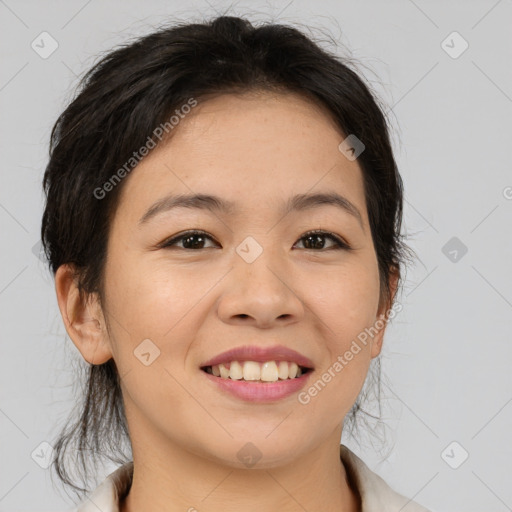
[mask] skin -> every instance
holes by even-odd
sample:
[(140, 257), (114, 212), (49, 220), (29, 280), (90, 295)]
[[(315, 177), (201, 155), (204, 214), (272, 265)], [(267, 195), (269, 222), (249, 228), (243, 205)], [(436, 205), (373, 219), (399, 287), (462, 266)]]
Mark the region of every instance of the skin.
[[(245, 344), (289, 346), (310, 358), (316, 369), (307, 386), (315, 382), (350, 346), (360, 332), (372, 326), (391, 304), (378, 309), (380, 288), (377, 261), (368, 221), (361, 168), (337, 149), (344, 136), (322, 108), (294, 94), (262, 94), (224, 95), (199, 104), (180, 123), (169, 142), (154, 149), (125, 180), (118, 209), (110, 229), (104, 287), (106, 300), (102, 307), (94, 294), (81, 304), (68, 264), (59, 268), (55, 278), (58, 303), (68, 334), (87, 362), (100, 365), (113, 357), (122, 378), (122, 388), (134, 459), (134, 477), (130, 493), (121, 503), (121, 512), (207, 510), (211, 512), (249, 510), (270, 511), (336, 510), (355, 512), (361, 508), (357, 491), (350, 486), (338, 453), (344, 418), (356, 400), (368, 372), (370, 361), (381, 352), (385, 327), (306, 405), (299, 403), (296, 395), (269, 404), (252, 404), (226, 395), (201, 374), (200, 365), (220, 352)], [(211, 193), (238, 204), (230, 215), (182, 208), (160, 214), (139, 228), (138, 221), (150, 206), (168, 193)], [(350, 200), (362, 214), (362, 226), (353, 215), (329, 205), (282, 215), (280, 211), (282, 200), (298, 193), (335, 191)], [(189, 229), (200, 229), (212, 236), (200, 249), (186, 249), (182, 241), (172, 248), (157, 248), (159, 243)], [(335, 242), (325, 236), (324, 248), (309, 250), (303, 233), (317, 228), (341, 236), (354, 250), (331, 250)], [(262, 255), (249, 264), (234, 250), (249, 235), (263, 247)], [(146, 367), (133, 352), (147, 338), (160, 349), (160, 356)], [(249, 440), (263, 454), (252, 469), (241, 463), (236, 454)], [(396, 275), (389, 284), (396, 290)]]

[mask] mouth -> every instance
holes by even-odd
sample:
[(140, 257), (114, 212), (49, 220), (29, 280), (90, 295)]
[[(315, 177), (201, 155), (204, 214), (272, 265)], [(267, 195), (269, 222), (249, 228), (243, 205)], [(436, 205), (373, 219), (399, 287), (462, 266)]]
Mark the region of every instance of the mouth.
[(261, 362), (248, 360), (244, 361), (233, 360), (233, 361), (200, 367), (202, 371), (220, 379), (228, 380), (252, 382), (264, 384), (296, 379), (304, 375), (313, 371), (313, 368), (297, 364), (295, 361), (274, 361), (276, 360)]
[(200, 364), (200, 369), (214, 376), (223, 379), (270, 382), (276, 382), (280, 380), (290, 380), (310, 372), (314, 369), (313, 361), (306, 356), (284, 345), (265, 346), (259, 345), (245, 345), (230, 349)]
[(226, 396), (249, 403), (269, 404), (278, 403), (282, 400), (288, 399), (305, 387), (310, 380), (314, 369), (308, 366), (299, 365), (292, 361), (284, 361), (268, 360), (261, 362), (250, 360), (243, 361), (239, 359), (228, 362), (201, 366), (201, 370), (207, 380)]

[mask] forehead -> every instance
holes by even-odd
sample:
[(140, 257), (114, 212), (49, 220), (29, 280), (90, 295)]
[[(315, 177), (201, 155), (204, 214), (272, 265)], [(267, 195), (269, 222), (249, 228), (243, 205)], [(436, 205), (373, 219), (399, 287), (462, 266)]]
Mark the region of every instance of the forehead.
[(339, 151), (338, 146), (345, 137), (324, 108), (296, 94), (266, 93), (225, 94), (201, 102), (175, 126), (170, 139), (155, 148), (131, 173), (124, 184), (119, 207), (133, 211), (134, 215), (141, 214), (145, 206), (172, 192), (183, 194), (206, 193), (222, 197), (243, 209), (254, 205), (271, 205), (277, 197), (280, 202), (292, 195), (333, 190), (343, 195), (358, 206), (364, 216), (364, 193), (361, 170), (356, 161), (350, 161)]

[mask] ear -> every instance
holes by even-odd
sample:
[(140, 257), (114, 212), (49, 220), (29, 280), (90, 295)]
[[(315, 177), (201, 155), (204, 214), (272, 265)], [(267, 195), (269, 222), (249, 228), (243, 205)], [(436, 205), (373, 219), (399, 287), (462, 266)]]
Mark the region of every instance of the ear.
[(373, 358), (378, 356), (382, 349), (383, 339), (387, 324), (387, 319), (388, 313), (393, 303), (397, 288), (399, 277), (399, 273), (398, 269), (391, 268), (389, 279), (390, 294), (391, 298), (387, 303), (383, 303), (379, 308), (374, 326), (374, 327), (378, 332), (371, 339), (371, 357)]
[(67, 264), (59, 266), (55, 275), (55, 283), (58, 305), (67, 333), (85, 360), (90, 363), (96, 365), (103, 364), (112, 358), (104, 316), (96, 293), (88, 296), (86, 303), (82, 303), (79, 294), (79, 289), (74, 274), (74, 266)]

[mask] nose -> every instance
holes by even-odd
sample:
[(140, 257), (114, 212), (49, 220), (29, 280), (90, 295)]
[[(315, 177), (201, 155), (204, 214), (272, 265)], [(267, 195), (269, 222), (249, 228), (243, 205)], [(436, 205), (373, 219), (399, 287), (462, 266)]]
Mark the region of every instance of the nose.
[(254, 262), (248, 263), (235, 252), (233, 265), (235, 266), (224, 281), (224, 288), (219, 299), (217, 313), (222, 321), (229, 324), (250, 325), (261, 328), (268, 328), (286, 325), (300, 321), (303, 317), (305, 309), (303, 301), (296, 290), (296, 280), (291, 269), (286, 270), (286, 265), (271, 255), (271, 251), (265, 250)]

